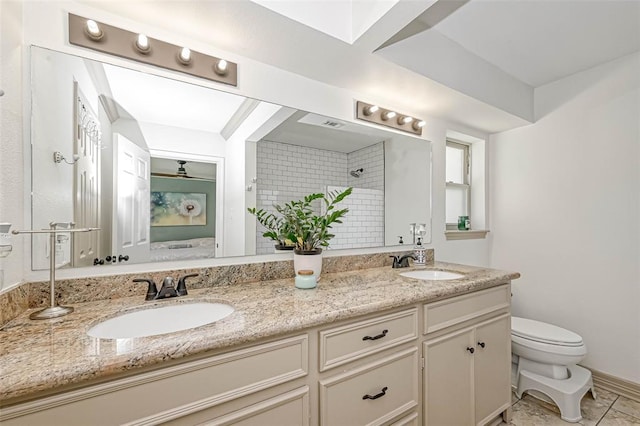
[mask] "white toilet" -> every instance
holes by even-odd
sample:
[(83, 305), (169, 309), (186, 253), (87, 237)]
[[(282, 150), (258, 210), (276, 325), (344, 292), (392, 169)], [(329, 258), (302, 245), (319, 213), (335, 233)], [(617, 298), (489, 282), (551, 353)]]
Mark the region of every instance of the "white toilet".
[(587, 349), (581, 337), (577, 334), (568, 330), (549, 324), (533, 320), (516, 317), (512, 317), (512, 384), (518, 397), (521, 398), (523, 393), (527, 392), (546, 399), (550, 398), (560, 409), (562, 419), (569, 422), (577, 422), (581, 420), (580, 401), (587, 391), (591, 391), (593, 398), (596, 398), (590, 371), (577, 365), (587, 354)]

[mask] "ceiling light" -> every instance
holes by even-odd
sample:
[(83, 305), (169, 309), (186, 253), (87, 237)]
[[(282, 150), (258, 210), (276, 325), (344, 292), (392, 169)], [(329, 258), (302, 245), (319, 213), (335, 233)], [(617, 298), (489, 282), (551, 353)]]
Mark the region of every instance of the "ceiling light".
[(423, 120), (419, 120), (421, 121), (414, 121), (412, 128), (417, 131), (424, 127), (426, 124), (427, 123)]
[(386, 121), (393, 118), (397, 115), (396, 112), (392, 111), (385, 111), (381, 116), (382, 120)]
[(225, 75), (227, 72), (228, 68), (228, 64), (226, 60), (222, 59), (220, 59), (214, 67), (214, 72), (219, 75)]
[(185, 47), (183, 47), (180, 52), (178, 56), (179, 61), (184, 65), (188, 65), (191, 61), (191, 52), (189, 48)]
[(100, 40), (103, 36), (103, 32), (98, 25), (96, 21), (92, 20), (87, 20), (86, 23), (86, 34), (93, 40)]
[(369, 116), (373, 114), (379, 110), (379, 107), (376, 105), (371, 105), (369, 106), (364, 108), (363, 112), (365, 116)]
[(148, 53), (150, 50), (150, 46), (148, 38), (145, 34), (138, 34), (135, 45), (138, 51), (142, 53)]
[(399, 125), (403, 125), (411, 123), (413, 120), (413, 118), (409, 116), (402, 116), (398, 118), (398, 123)]

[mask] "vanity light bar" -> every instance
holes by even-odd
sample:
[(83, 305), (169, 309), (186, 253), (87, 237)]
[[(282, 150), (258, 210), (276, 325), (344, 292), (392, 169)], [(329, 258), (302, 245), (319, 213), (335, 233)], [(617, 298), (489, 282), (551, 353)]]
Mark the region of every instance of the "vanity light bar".
[(422, 128), (426, 125), (425, 121), (408, 115), (400, 114), (395, 111), (382, 108), (376, 105), (369, 104), (361, 101), (357, 101), (356, 106), (356, 118), (365, 121), (393, 128), (399, 130), (418, 135), (422, 135)]
[(213, 81), (230, 85), (237, 86), (237, 64), (226, 60), (194, 51), (184, 46), (178, 46), (140, 34), (129, 31), (76, 15), (69, 13), (69, 43), (87, 48), (175, 71), (181, 72)]

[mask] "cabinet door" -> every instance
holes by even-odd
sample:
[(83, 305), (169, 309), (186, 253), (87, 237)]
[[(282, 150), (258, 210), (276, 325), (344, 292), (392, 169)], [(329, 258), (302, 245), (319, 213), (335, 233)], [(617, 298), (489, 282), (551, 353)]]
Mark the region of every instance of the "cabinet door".
[(424, 371), (424, 389), (425, 407), (424, 418), (427, 425), (437, 426), (442, 425), (474, 425), (473, 397), (473, 355), (469, 349), (475, 352), (474, 331), (467, 329), (431, 340), (424, 343), (425, 366)]
[(474, 357), (475, 395), (475, 418), (477, 424), (483, 424), (509, 406), (510, 400), (510, 378), (511, 356), (510, 331), (510, 316), (507, 314), (480, 325), (476, 328), (475, 351)]

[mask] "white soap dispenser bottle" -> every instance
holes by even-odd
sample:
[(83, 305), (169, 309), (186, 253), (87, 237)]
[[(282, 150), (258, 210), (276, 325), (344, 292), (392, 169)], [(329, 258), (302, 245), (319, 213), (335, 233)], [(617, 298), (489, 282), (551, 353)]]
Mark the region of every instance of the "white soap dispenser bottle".
[(422, 245), (421, 238), (422, 237), (418, 237), (416, 245), (414, 248), (414, 262), (413, 262), (415, 266), (425, 266), (426, 264), (426, 248)]

